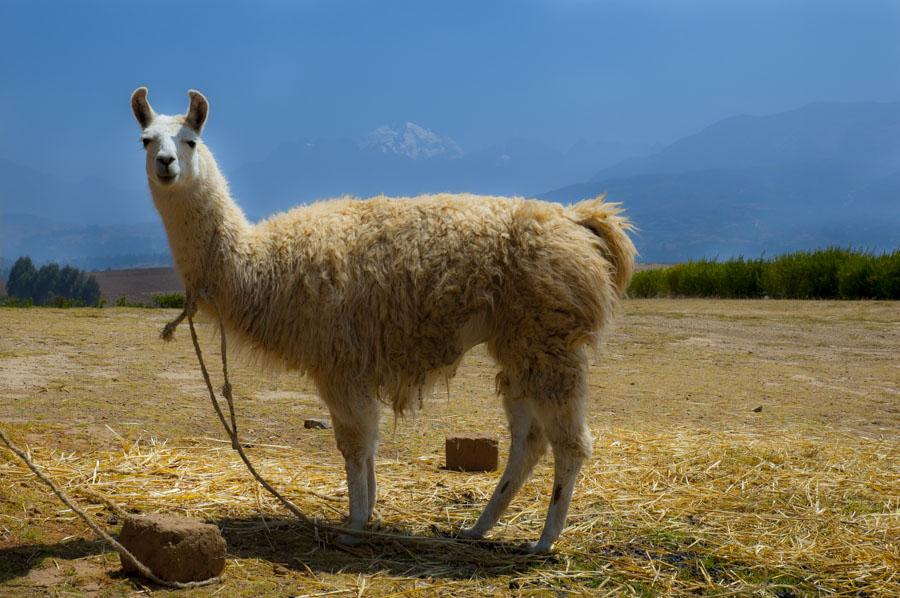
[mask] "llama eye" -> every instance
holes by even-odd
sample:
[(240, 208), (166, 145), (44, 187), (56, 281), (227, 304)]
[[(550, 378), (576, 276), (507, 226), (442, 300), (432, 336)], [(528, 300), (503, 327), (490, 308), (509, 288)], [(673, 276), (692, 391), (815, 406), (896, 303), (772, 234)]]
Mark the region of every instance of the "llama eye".
[(186, 140), (185, 143), (191, 148), (195, 148), (196, 144), (197, 143), (193, 140)]
[(152, 139), (146, 138), (142, 138), (142, 141), (141, 139), (144, 148), (145, 148), (150, 144), (151, 140)]

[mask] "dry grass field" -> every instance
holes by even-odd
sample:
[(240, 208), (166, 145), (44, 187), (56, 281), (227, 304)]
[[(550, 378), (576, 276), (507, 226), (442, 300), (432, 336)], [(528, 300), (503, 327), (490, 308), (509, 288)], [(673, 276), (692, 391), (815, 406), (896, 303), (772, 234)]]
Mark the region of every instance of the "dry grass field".
[[(131, 511), (185, 514), (217, 523), (230, 544), (224, 584), (178, 594), (235, 596), (616, 595), (900, 595), (900, 306), (896, 303), (678, 300), (632, 300), (592, 370), (590, 419), (596, 450), (577, 487), (569, 525), (552, 557), (529, 557), (517, 551), (520, 541), (535, 539), (542, 525), (552, 469), (546, 459), (515, 501), (490, 542), (466, 543), (452, 539), (456, 529), (477, 517), (500, 473), (472, 474), (441, 470), (445, 435), (466, 430), (507, 437), (501, 406), (493, 391), (493, 366), (479, 347), (467, 358), (457, 377), (414, 417), (396, 421), (385, 413), (377, 465), (380, 483), (379, 529), (415, 537), (346, 548), (324, 545), (259, 490), (225, 442), (204, 391), (186, 329), (168, 346), (157, 338), (171, 311), (127, 309), (0, 309), (0, 424), (105, 526), (115, 531), (120, 522), (104, 499)], [(0, 595), (118, 595), (132, 593), (176, 594), (119, 574), (118, 556), (96, 540), (73, 514), (54, 501), (13, 456), (0, 450)], [(303, 430), (302, 418), (326, 415), (309, 382), (291, 373), (263, 372), (247, 361), (231, 372), (244, 438), (258, 467), (308, 513), (338, 523), (347, 500), (342, 463), (328, 430)], [(216, 360), (209, 323), (201, 326), (210, 361)]]

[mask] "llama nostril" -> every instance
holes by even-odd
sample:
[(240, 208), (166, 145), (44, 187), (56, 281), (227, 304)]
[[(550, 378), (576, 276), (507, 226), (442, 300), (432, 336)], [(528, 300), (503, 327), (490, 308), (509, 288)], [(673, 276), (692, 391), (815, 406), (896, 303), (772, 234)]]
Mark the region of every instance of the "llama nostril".
[(168, 166), (175, 161), (175, 157), (171, 156), (158, 156), (157, 159), (158, 162), (165, 166)]

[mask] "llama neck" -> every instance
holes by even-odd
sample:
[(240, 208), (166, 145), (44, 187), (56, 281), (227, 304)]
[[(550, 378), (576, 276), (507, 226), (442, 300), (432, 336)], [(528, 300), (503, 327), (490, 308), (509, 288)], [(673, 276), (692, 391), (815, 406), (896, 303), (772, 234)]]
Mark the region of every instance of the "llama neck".
[(175, 264), (187, 290), (195, 293), (203, 289), (213, 291), (209, 286), (215, 284), (220, 292), (227, 291), (228, 281), (234, 280), (248, 251), (248, 239), (251, 226), (242, 211), (230, 196), (227, 182), (221, 173), (212, 155), (205, 146), (198, 146), (200, 163), (199, 174), (188, 184), (171, 189), (151, 183), (151, 189), (155, 205), (163, 220)]

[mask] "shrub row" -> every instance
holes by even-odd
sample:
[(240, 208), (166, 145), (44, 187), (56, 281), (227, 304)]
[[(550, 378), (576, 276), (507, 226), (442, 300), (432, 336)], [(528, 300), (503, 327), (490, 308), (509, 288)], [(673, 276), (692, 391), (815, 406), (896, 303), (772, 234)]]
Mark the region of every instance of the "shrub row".
[(169, 293), (165, 294), (153, 294), (151, 297), (151, 303), (134, 302), (123, 296), (118, 298), (114, 304), (117, 307), (157, 308), (172, 308), (183, 309), (185, 302), (185, 298), (183, 294), (179, 293)]
[(692, 297), (818, 299), (900, 299), (900, 250), (882, 254), (830, 247), (826, 249), (786, 254), (772, 259), (731, 259), (726, 261), (708, 260), (693, 261), (661, 269), (643, 271), (636, 274), (629, 289), (630, 297)]

